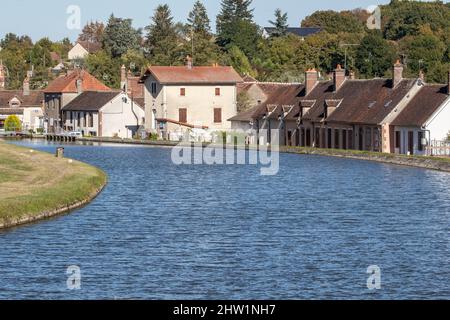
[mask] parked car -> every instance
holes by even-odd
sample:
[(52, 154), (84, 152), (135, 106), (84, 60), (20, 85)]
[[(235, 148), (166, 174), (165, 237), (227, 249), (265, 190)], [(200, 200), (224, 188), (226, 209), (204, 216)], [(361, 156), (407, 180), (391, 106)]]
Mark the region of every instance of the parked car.
[(77, 132), (70, 132), (68, 135), (71, 137), (75, 137), (82, 138), (83, 136), (82, 132), (75, 131)]

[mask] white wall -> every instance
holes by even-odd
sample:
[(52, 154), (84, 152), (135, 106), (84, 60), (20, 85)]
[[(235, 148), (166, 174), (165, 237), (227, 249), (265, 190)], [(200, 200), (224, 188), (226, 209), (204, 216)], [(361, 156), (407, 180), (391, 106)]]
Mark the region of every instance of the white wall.
[(426, 125), (426, 129), (430, 131), (431, 136), (431, 140), (436, 140), (441, 141), (445, 140), (450, 129), (450, 96), (444, 104), (429, 120)]
[(68, 59), (71, 60), (83, 59), (89, 54), (87, 50), (82, 46), (78, 43), (68, 52)]

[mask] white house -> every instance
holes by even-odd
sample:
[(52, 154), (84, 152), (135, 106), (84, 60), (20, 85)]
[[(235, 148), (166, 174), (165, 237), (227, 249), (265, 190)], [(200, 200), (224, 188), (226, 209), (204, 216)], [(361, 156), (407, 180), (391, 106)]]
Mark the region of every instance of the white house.
[(212, 66), (193, 67), (189, 58), (187, 66), (150, 66), (140, 81), (145, 84), (145, 98), (146, 122), (145, 127), (148, 132), (157, 132), (160, 138), (168, 139), (182, 135), (195, 126), (216, 131), (231, 130), (231, 123), (227, 120), (237, 114), (237, 84), (243, 80), (232, 67)]
[[(395, 132), (395, 152), (400, 154), (423, 155), (427, 153), (426, 146), (440, 144), (446, 139), (447, 135), (450, 131), (450, 84), (445, 85), (437, 85), (425, 84), (405, 108), (400, 113), (391, 124), (394, 128)], [(450, 147), (446, 153), (450, 154)]]
[(145, 123), (145, 115), (144, 108), (135, 101), (130, 98), (126, 93), (115, 91), (111, 92), (97, 91), (86, 91), (77, 97), (64, 107), (62, 109), (63, 121), (65, 130), (82, 132), (84, 135), (106, 137), (132, 138)]
[(74, 46), (68, 53), (68, 59), (72, 61), (85, 59), (89, 54), (92, 54), (98, 52), (101, 48), (101, 44), (99, 43), (84, 41), (78, 41)]

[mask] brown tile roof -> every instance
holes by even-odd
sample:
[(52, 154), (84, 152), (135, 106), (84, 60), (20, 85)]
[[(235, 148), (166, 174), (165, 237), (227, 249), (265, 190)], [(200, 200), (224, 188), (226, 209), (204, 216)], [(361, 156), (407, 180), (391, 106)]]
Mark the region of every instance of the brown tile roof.
[(29, 95), (23, 95), (23, 90), (0, 90), (0, 108), (8, 108), (10, 100), (16, 97), (21, 101), (21, 107), (41, 107), (44, 100), (44, 96), (43, 91), (39, 90), (32, 90)]
[(416, 95), (396, 118), (392, 123), (392, 125), (401, 126), (411, 126), (422, 127), (439, 108), (449, 97), (446, 85), (424, 85)]
[(62, 111), (98, 111), (118, 95), (121, 93), (118, 91), (111, 91), (107, 92), (103, 91), (86, 91), (81, 94), (64, 107), (63, 106)]
[(243, 81), (239, 75), (232, 67), (224, 66), (210, 66), (212, 67), (202, 66), (194, 67), (190, 69), (185, 66), (150, 66), (144, 75), (141, 79), (142, 82), (151, 74), (162, 84), (235, 84)]
[(0, 115), (22, 115), (24, 112), (24, 108), (0, 108)]
[(82, 80), (83, 91), (111, 91), (111, 89), (102, 83), (93, 76), (84, 70), (74, 70), (71, 74), (59, 77), (50, 83), (48, 87), (44, 91), (44, 93), (77, 93), (76, 83), (78, 79)]
[(324, 120), (326, 100), (342, 100), (338, 107), (326, 120), (328, 122), (333, 122), (363, 124), (380, 124), (406, 95), (415, 83), (415, 79), (403, 80), (393, 90), (392, 85), (392, 80), (384, 79), (374, 79), (370, 80), (347, 80), (337, 92), (333, 92), (333, 82), (320, 83), (306, 99), (316, 99), (316, 103), (305, 116), (304, 119), (314, 121), (320, 121)]
[(277, 84), (273, 83), (264, 85), (264, 90), (268, 96), (267, 100), (259, 105), (241, 113), (234, 117), (228, 120), (231, 121), (250, 121), (254, 119), (260, 118), (268, 113), (268, 108), (276, 106), (275, 111), (271, 113), (271, 117), (277, 117), (283, 112), (282, 107), (285, 106), (296, 106), (301, 96), (304, 91), (304, 85), (296, 84), (291, 85), (283, 84)]
[(102, 49), (102, 45), (101, 43), (86, 41), (79, 41), (76, 43), (78, 43), (91, 54), (95, 53), (101, 50)]
[(128, 77), (128, 88), (129, 94), (133, 96), (135, 98), (141, 98), (145, 97), (145, 88), (144, 84), (140, 82), (140, 77)]

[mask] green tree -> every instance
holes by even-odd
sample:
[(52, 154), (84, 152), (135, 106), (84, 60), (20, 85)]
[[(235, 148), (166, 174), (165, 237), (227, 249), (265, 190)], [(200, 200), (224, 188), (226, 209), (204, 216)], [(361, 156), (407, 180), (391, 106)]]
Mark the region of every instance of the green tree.
[(139, 49), (141, 40), (141, 30), (137, 30), (132, 27), (132, 19), (127, 19), (117, 18), (111, 15), (109, 19), (106, 27), (103, 34), (103, 45), (106, 51), (114, 58), (120, 57), (124, 54), (131, 49)]
[(142, 73), (146, 69), (148, 65), (148, 61), (141, 50), (131, 49), (130, 48), (122, 57), (122, 64), (126, 66), (131, 71), (136, 74)]
[(361, 74), (367, 77), (384, 76), (388, 70), (390, 70), (397, 56), (394, 48), (385, 40), (383, 38), (380, 32), (372, 32), (363, 38), (361, 43), (357, 50), (356, 66)]
[(14, 132), (20, 132), (22, 127), (20, 119), (15, 115), (11, 115), (7, 117), (4, 124), (5, 131)]
[(189, 28), (197, 35), (201, 35), (209, 39), (212, 37), (211, 32), (210, 20), (208, 16), (206, 8), (203, 3), (199, 0), (197, 0), (194, 5), (193, 9), (189, 14), (187, 19)]
[(87, 71), (101, 81), (106, 85), (113, 88), (120, 88), (120, 74), (121, 60), (117, 58), (112, 58), (104, 49), (94, 54), (88, 56), (85, 62), (85, 67)]
[(248, 58), (237, 46), (232, 46), (228, 52), (228, 57), (227, 55), (228, 62), (237, 72), (243, 75), (244, 74), (254, 75), (254, 71)]
[(176, 25), (174, 24), (171, 11), (168, 5), (158, 5), (152, 18), (152, 23), (148, 26), (145, 29), (147, 33), (145, 44), (147, 58), (154, 64), (165, 65), (172, 65), (180, 58), (177, 49), (179, 42), (179, 38)]
[(221, 11), (217, 17), (217, 42), (220, 47), (227, 50), (234, 46), (236, 46), (248, 56), (251, 57), (256, 53), (257, 47), (261, 37), (259, 28), (253, 21), (253, 9), (249, 9), (252, 2), (251, 0), (222, 0), (222, 6)]
[(311, 15), (305, 18), (302, 22), (302, 27), (319, 27), (323, 28), (327, 32), (336, 34), (341, 32), (354, 33), (361, 33), (365, 31), (363, 23), (359, 19), (359, 14), (349, 11), (338, 12), (330, 10), (327, 11), (317, 11)]
[(31, 51), (33, 48), (33, 44), (31, 40), (28, 36), (22, 36), (20, 37), (9, 32), (0, 42), (0, 59), (7, 68), (7, 74), (6, 85), (7, 89), (21, 89), (23, 80), (26, 76), (27, 72), (31, 67)]
[(275, 21), (269, 21), (269, 22), (275, 29), (275, 30), (271, 35), (275, 37), (285, 36), (287, 34), (288, 24), (288, 17), (287, 13), (282, 13), (281, 9), (276, 9), (275, 14)]

